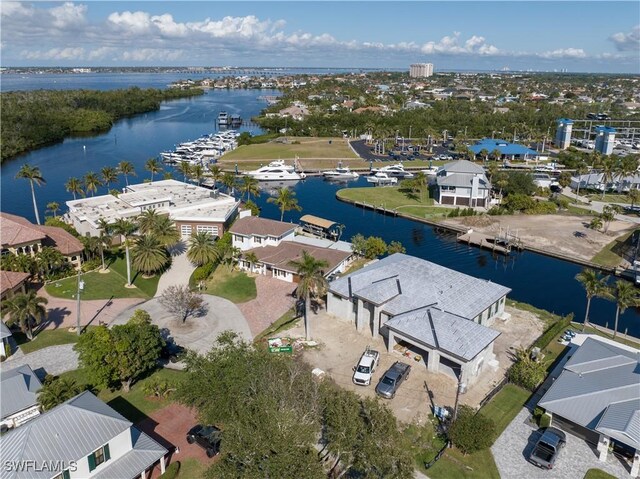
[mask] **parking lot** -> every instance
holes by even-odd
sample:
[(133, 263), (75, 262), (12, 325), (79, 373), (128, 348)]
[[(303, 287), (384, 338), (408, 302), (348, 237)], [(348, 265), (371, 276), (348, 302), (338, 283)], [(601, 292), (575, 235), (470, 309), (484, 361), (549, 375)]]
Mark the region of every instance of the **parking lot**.
[[(384, 155), (378, 154), (373, 150), (373, 145), (366, 144), (365, 140), (357, 140), (349, 142), (358, 155), (366, 161), (380, 162), (381, 161), (409, 161), (416, 160), (427, 161), (439, 155), (453, 155), (448, 149), (440, 144), (434, 144), (433, 147), (427, 150), (420, 146), (419, 155), (414, 154), (412, 145), (407, 142), (403, 151), (401, 142), (396, 147), (393, 143), (388, 142)], [(394, 156), (390, 156), (391, 152)]]

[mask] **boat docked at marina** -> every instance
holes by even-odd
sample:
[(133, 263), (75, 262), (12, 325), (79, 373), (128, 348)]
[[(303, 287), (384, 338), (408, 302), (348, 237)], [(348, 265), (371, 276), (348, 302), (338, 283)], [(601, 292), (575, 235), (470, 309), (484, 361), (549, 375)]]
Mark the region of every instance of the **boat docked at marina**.
[(388, 165), (380, 168), (376, 168), (372, 169), (373, 174), (379, 172), (387, 174), (390, 177), (401, 178), (399, 179), (413, 178), (413, 173), (405, 171), (404, 167), (402, 163), (398, 163), (393, 165)]
[(359, 174), (350, 170), (350, 168), (339, 163), (335, 169), (331, 170), (327, 170), (322, 172), (323, 177), (328, 180), (342, 180), (357, 179), (359, 176)]
[(228, 113), (225, 111), (220, 111), (218, 116), (217, 121), (219, 127), (225, 127), (228, 125), (229, 119)]
[(178, 144), (173, 151), (167, 151), (159, 153), (164, 163), (171, 164), (186, 162), (205, 165), (214, 162), (226, 152), (234, 150), (237, 146), (237, 137), (240, 135), (234, 130), (225, 131), (213, 134), (205, 135), (193, 141), (189, 141)]
[(390, 176), (385, 172), (378, 171), (374, 175), (367, 177), (367, 182), (373, 184), (377, 186), (388, 186), (397, 184), (398, 180), (397, 177)]
[(306, 178), (306, 174), (302, 172), (298, 173), (293, 165), (288, 165), (282, 160), (276, 160), (256, 170), (246, 172), (246, 175), (254, 178), (260, 181), (273, 181), (294, 180), (298, 180)]

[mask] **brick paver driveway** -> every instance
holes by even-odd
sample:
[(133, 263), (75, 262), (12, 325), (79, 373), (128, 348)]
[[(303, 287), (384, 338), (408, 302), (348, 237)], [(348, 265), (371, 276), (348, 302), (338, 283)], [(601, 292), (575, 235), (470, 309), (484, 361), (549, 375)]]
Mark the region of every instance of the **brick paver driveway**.
[(262, 275), (257, 275), (256, 280), (257, 296), (253, 300), (243, 303), (237, 305), (245, 317), (254, 336), (258, 335), (283, 315), (294, 305), (296, 299), (291, 296), (297, 285)]
[(504, 431), (491, 448), (494, 458), (502, 479), (576, 479), (583, 478), (587, 471), (592, 468), (602, 469), (615, 477), (621, 478), (630, 477), (628, 472), (619, 461), (610, 454), (607, 462), (600, 462), (596, 452), (584, 441), (568, 433), (566, 447), (561, 451), (553, 470), (543, 470), (528, 462), (528, 457), (539, 436), (537, 426), (529, 424), (528, 420), (530, 413), (528, 409), (524, 408), (522, 410)]

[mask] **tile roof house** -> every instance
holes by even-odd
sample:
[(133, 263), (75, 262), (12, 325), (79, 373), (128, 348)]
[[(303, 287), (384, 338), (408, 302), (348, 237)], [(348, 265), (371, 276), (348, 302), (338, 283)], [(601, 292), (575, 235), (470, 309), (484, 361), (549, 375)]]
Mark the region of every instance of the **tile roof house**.
[(610, 447), (631, 452), (634, 458), (631, 477), (636, 477), (640, 471), (640, 350), (626, 346), (590, 334), (571, 354), (561, 373), (538, 403), (552, 418), (553, 424), (595, 445), (600, 453), (600, 460), (605, 461)]
[(229, 230), (232, 235), (232, 246), (244, 251), (257, 247), (268, 246), (266, 245), (275, 246), (285, 239), (291, 239), (294, 235), (297, 225), (259, 217), (255, 216), (245, 216), (236, 220)]
[(81, 255), (84, 248), (81, 241), (63, 229), (58, 227), (35, 225), (22, 217), (6, 213), (0, 211), (0, 229), (2, 233), (2, 250), (15, 254), (27, 254), (34, 255), (44, 247), (53, 247), (62, 253), (76, 268), (80, 267), (81, 261)]
[(388, 349), (392, 350), (397, 342), (420, 350), (429, 370), (452, 372), (468, 384), (473, 383), (484, 365), (494, 364), (493, 343), (500, 333), (488, 327), (498, 318), (506, 318), (504, 311), (506, 296), (510, 289), (486, 280), (475, 278), (424, 260), (403, 254), (394, 254), (364, 268), (331, 282), (327, 300), (327, 311), (331, 314), (354, 323), (358, 331), (370, 330), (373, 336), (381, 334), (388, 340)]
[(12, 369), (8, 370), (4, 368), (0, 373), (0, 424), (9, 428), (17, 427), (36, 417), (40, 414), (40, 409), (37, 397), (37, 392), (41, 389), (42, 384), (28, 364)]
[(458, 160), (444, 165), (437, 171), (436, 180), (436, 192), (435, 199), (439, 204), (469, 207), (488, 207), (490, 201), (491, 185), (487, 177), (483, 168), (467, 160)]
[(0, 270), (0, 300), (4, 300), (12, 297), (16, 294), (25, 292), (25, 283), (30, 276), (30, 273), (8, 271)]
[(159, 462), (161, 472), (165, 471), (165, 457), (168, 451), (149, 436), (139, 430), (129, 421), (90, 392), (86, 391), (0, 437), (0, 447), (4, 464), (18, 464), (22, 461), (34, 465), (24, 469), (5, 467), (0, 471), (0, 479), (77, 479), (123, 479), (146, 478), (146, 472)]

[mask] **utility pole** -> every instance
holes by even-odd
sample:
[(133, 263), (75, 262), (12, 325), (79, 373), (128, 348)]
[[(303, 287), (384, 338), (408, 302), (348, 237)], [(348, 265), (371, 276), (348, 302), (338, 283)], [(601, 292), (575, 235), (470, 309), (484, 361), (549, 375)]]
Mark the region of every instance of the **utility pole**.
[(78, 270), (77, 281), (77, 325), (76, 327), (77, 331), (77, 335), (80, 336), (81, 332), (81, 293), (84, 288), (84, 281), (81, 280), (80, 277), (81, 270)]
[(453, 415), (452, 422), (455, 422), (457, 418), (459, 401), (459, 396), (461, 392), (464, 388), (465, 386), (463, 382), (462, 384), (462, 371), (460, 368), (460, 372), (459, 374), (456, 395)]

